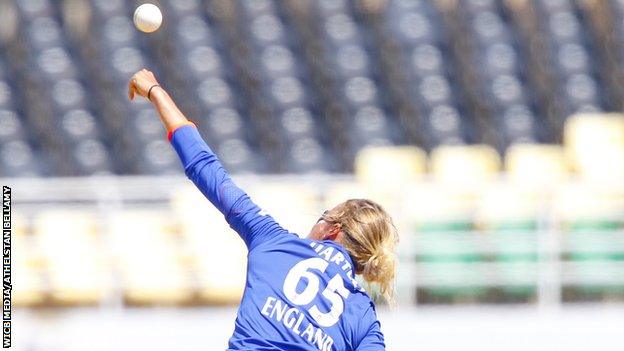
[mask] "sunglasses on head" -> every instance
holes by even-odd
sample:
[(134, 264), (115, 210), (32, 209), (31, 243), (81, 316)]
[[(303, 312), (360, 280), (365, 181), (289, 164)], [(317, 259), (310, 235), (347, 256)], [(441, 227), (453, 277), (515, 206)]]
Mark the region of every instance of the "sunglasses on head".
[(321, 221), (321, 220), (325, 220), (326, 215), (329, 213), (329, 210), (325, 210), (322, 214), (317, 221), (317, 223)]

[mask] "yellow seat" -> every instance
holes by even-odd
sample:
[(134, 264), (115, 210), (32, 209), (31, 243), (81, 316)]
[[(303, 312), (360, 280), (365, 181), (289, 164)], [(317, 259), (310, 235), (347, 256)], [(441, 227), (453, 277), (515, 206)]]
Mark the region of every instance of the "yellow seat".
[(581, 114), (570, 117), (566, 123), (564, 133), (564, 142), (568, 158), (573, 168), (586, 178), (601, 181), (621, 181), (624, 177), (624, 115), (613, 113), (607, 114)]
[(244, 243), (237, 233), (229, 227), (222, 214), (212, 206), (206, 198), (193, 187), (181, 187), (173, 193), (172, 206), (176, 217), (180, 219), (181, 233), (185, 240), (186, 250), (190, 258), (200, 302), (211, 304), (239, 304), (244, 289), (247, 257), (247, 251)]
[(430, 160), (433, 177), (431, 182), (423, 182), (405, 190), (407, 195), (405, 207), (408, 211), (408, 218), (415, 226), (418, 231), (466, 231), (471, 230), (473, 223), (473, 216), (478, 198), (487, 182), (496, 178), (500, 165), (500, 157), (494, 149), (486, 145), (452, 146), (439, 146), (432, 151)]
[(43, 212), (37, 215), (34, 221), (34, 231), (37, 242), (42, 251), (43, 259), (50, 283), (52, 302), (61, 305), (90, 305), (99, 303), (111, 293), (110, 273), (105, 264), (105, 255), (96, 233), (96, 221), (93, 215), (87, 212), (79, 211), (70, 211), (52, 210)]
[(495, 149), (487, 145), (470, 145), (466, 146), (447, 145), (438, 147), (432, 151), (430, 160), (432, 173), (437, 180), (441, 182), (459, 184), (466, 186), (472, 186), (479, 185), (494, 178), (499, 172), (501, 163), (499, 155)]
[(624, 185), (616, 186), (606, 183), (600, 183), (584, 181), (578, 182), (570, 182), (562, 185), (558, 190), (556, 195), (554, 207), (558, 221), (562, 223), (566, 229), (574, 231), (579, 230), (593, 229), (600, 230), (610, 230), (617, 229), (624, 221)]
[(568, 176), (568, 171), (566, 162), (564, 149), (558, 145), (534, 144), (515, 144), (508, 148), (505, 158), (505, 168), (510, 178), (514, 183), (524, 185), (531, 186), (544, 187), (559, 183)]
[(516, 186), (514, 183), (499, 181), (487, 185), (477, 201), (476, 220), (480, 228), (488, 230), (500, 231), (513, 230), (527, 230), (532, 231), (536, 229), (539, 211), (548, 201), (549, 197), (532, 191), (528, 191), (521, 187)]
[(409, 226), (418, 232), (441, 231), (467, 231), (471, 229), (472, 225), (472, 219), (476, 203), (476, 194), (471, 192), (467, 192), (460, 188), (449, 186), (440, 182), (422, 182), (413, 184), (409, 187), (406, 187), (403, 192), (404, 198), (404, 208), (405, 220)]
[(185, 304), (192, 300), (193, 293), (190, 268), (186, 263), (179, 237), (175, 237), (174, 217), (171, 213), (156, 211), (141, 211), (137, 210), (114, 214), (110, 224), (110, 238), (117, 267), (122, 276), (124, 297), (129, 304), (144, 305), (162, 305)]
[(29, 226), (27, 217), (20, 213), (16, 211), (11, 215), (12, 234), (15, 236), (23, 236), (28, 234), (29, 230)]
[(13, 276), (12, 299), (13, 305), (17, 307), (35, 307), (44, 304), (47, 296), (43, 278), (43, 263), (35, 244), (31, 239), (22, 235), (19, 235), (12, 238), (12, 249), (14, 254), (12, 258), (13, 268)]
[(392, 147), (369, 147), (364, 149), (357, 154), (355, 161), (354, 168), (357, 180), (365, 184), (386, 187), (394, 187), (417, 180), (426, 170), (427, 157), (425, 152), (417, 147), (409, 146), (396, 146)]

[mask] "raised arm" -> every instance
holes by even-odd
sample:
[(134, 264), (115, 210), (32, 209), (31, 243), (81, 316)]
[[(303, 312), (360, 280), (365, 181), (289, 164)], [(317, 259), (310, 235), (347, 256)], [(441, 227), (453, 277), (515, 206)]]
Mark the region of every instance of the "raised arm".
[(249, 197), (243, 190), (236, 186), (216, 156), (201, 137), (193, 123), (184, 116), (167, 92), (158, 83), (153, 73), (144, 69), (135, 74), (130, 81), (128, 94), (132, 101), (136, 95), (148, 98), (156, 108), (162, 121), (168, 132), (168, 137), (180, 158), (186, 174), (195, 184), (199, 189), (224, 216), (232, 228), (238, 232), (250, 250), (262, 242), (283, 234), (287, 234), (286, 230), (279, 226), (272, 217), (264, 213)]

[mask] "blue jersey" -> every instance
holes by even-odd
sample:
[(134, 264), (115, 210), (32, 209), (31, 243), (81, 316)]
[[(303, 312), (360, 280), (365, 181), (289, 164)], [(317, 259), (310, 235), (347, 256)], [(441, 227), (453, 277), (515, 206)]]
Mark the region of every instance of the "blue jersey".
[(284, 229), (270, 216), (253, 203), (247, 194), (235, 185), (214, 154), (193, 126), (183, 126), (174, 132), (171, 141), (181, 160), (186, 174), (209, 200), (223, 213), (228, 223), (243, 239), (248, 249), (247, 277), (244, 293), (235, 323), (235, 330), (229, 342), (229, 350), (385, 350), (384, 340), (376, 314), (374, 305), (370, 298), (354, 279), (354, 264), (344, 248), (332, 241), (316, 241), (300, 238)]

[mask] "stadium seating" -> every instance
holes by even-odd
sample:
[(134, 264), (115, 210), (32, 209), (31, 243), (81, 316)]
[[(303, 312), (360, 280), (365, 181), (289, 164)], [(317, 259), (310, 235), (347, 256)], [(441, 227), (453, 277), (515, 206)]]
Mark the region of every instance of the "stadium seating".
[(172, 224), (164, 213), (141, 211), (126, 211), (113, 216), (110, 226), (110, 246), (112, 250), (112, 256), (123, 278), (124, 298), (129, 304), (146, 305), (164, 305), (189, 302), (192, 297), (192, 287), (182, 250), (175, 250), (179, 244), (172, 229)]
[(108, 294), (111, 285), (107, 280), (111, 279), (105, 267), (105, 262), (102, 255), (106, 253), (97, 249), (98, 245), (95, 219), (91, 213), (72, 211), (74, 212), (48, 211), (38, 215), (34, 222), (34, 232), (37, 243), (37, 247), (41, 250), (51, 286), (51, 297), (54, 303), (62, 305), (67, 304), (96, 304)]
[(596, 115), (579, 115), (571, 117), (565, 128), (565, 145), (568, 152), (568, 156), (576, 170), (582, 175), (589, 178), (593, 178), (598, 181), (616, 181), (621, 179), (624, 175), (624, 142), (624, 115), (618, 114), (601, 114)]
[[(458, 2), (390, 1), (382, 5), (319, 1), (304, 7), (300, 4), (265, 1), (254, 2), (185, 1), (162, 4), (166, 19), (163, 29), (147, 37), (134, 30), (131, 20), (132, 3), (115, 0), (4, 1), (0, 66), (0, 122), (15, 126), (0, 136), (0, 149), (19, 158), (2, 158), (2, 176), (120, 174), (163, 174), (179, 172), (174, 159), (157, 140), (164, 138), (147, 120), (149, 106), (125, 101), (125, 84), (132, 73), (142, 67), (151, 67), (161, 78), (233, 172), (305, 173), (350, 171), (357, 151), (367, 146), (411, 144), (427, 150), (446, 144), (489, 144), (502, 154), (512, 143), (561, 142), (565, 119), (573, 113), (616, 110), (623, 107), (615, 80), (621, 74), (616, 55), (623, 11), (618, 1), (577, 3), (570, 1), (470, 1)], [(617, 48), (611, 50), (593, 43), (597, 38)], [(614, 21), (599, 21), (605, 15)], [(84, 134), (75, 134), (79, 125)]]
[(185, 187), (178, 190), (172, 200), (171, 204), (175, 218), (179, 218), (181, 225), (181, 235), (183, 251), (188, 258), (195, 283), (192, 288), (196, 293), (198, 302), (209, 304), (234, 304), (239, 302), (242, 295), (242, 290), (245, 280), (245, 246), (234, 231), (229, 228), (221, 213), (209, 205), (208, 201), (192, 187)]

